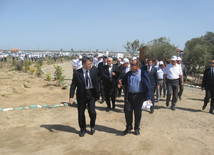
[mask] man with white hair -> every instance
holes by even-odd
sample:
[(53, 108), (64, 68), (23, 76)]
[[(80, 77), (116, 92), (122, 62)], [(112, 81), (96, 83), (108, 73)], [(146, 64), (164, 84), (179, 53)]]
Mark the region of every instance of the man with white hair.
[[(181, 67), (183, 74), (183, 78), (184, 82), (188, 82), (187, 81), (186, 66), (182, 63), (182, 61), (181, 57), (178, 57), (177, 60), (177, 65), (178, 63)], [(179, 80), (179, 89), (178, 96), (180, 100), (183, 98), (181, 98), (184, 88), (181, 84), (181, 80)]]
[(171, 109), (174, 111), (175, 110), (175, 106), (177, 102), (178, 95), (178, 91), (179, 77), (181, 81), (181, 85), (183, 86), (183, 73), (181, 68), (180, 65), (177, 64), (177, 56), (172, 56), (171, 61), (171, 63), (167, 65), (164, 71), (164, 82), (163, 80), (164, 85), (167, 84), (167, 97), (166, 104), (167, 108), (169, 106), (169, 102), (172, 94), (173, 94), (172, 103)]
[[(106, 111), (109, 112), (112, 108), (112, 110), (115, 109), (115, 101), (117, 93), (117, 81), (119, 77), (120, 72), (117, 65), (113, 65), (113, 59), (110, 57), (108, 57), (107, 60), (107, 65), (105, 66), (103, 66), (102, 75), (103, 82), (104, 86), (105, 98), (107, 106), (107, 107)], [(110, 100), (111, 98), (112, 104), (111, 106)]]

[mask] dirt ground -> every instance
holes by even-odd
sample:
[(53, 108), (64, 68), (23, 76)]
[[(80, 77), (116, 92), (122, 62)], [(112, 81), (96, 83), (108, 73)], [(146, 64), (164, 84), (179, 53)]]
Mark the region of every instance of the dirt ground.
[[(177, 103), (175, 112), (166, 107), (164, 98), (156, 104), (155, 112), (152, 114), (146, 111), (142, 111), (141, 129), (141, 133), (138, 137), (132, 132), (123, 137), (122, 133), (125, 128), (125, 121), (123, 109), (123, 97), (117, 99), (115, 111), (105, 112), (106, 107), (105, 103), (101, 104), (97, 101), (96, 105), (97, 119), (95, 129), (97, 130), (93, 136), (89, 134), (90, 129), (89, 124), (89, 118), (86, 110), (86, 120), (88, 125), (87, 132), (84, 137), (79, 137), (79, 131), (77, 111), (76, 105), (61, 107), (50, 109), (46, 108), (38, 109), (28, 109), (8, 111), (0, 111), (0, 154), (22, 155), (37, 154), (35, 155), (48, 154), (61, 154), (65, 155), (76, 154), (160, 154), (168, 155), (175, 154), (193, 154), (212, 155), (214, 151), (213, 143), (214, 133), (214, 125), (213, 116), (209, 113), (209, 106), (203, 111), (201, 110), (203, 103), (204, 93), (200, 89), (185, 87), (182, 100)], [(9, 71), (6, 69), (0, 69), (0, 108), (7, 108), (34, 105), (53, 105), (68, 102), (69, 98), (69, 88), (65, 89), (55, 86), (56, 81), (45, 81), (45, 75), (37, 77), (28, 73), (20, 73), (13, 71)], [(60, 65), (63, 67), (66, 83), (70, 84), (72, 77), (71, 63), (69, 62)], [(49, 66), (45, 71), (53, 75), (54, 68)]]

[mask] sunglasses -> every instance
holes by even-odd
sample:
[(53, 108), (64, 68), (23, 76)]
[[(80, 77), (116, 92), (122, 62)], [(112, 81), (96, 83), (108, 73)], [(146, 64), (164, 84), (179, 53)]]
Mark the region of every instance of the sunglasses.
[(110, 62), (112, 61), (108, 61), (106, 62)]

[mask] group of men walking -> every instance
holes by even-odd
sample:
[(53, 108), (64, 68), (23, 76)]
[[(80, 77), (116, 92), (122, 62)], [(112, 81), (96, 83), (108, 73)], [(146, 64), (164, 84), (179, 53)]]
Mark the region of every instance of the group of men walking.
[[(77, 88), (77, 92), (76, 94), (78, 105), (78, 117), (80, 129), (80, 137), (84, 136), (86, 131), (85, 110), (87, 106), (90, 118), (91, 135), (95, 134), (95, 123), (96, 119), (95, 102), (99, 100), (99, 96), (101, 95), (101, 99), (100, 103), (106, 102), (107, 106), (106, 111), (108, 112), (115, 109), (115, 102), (117, 97), (121, 95), (121, 90), (123, 90), (124, 96), (124, 108), (126, 123), (126, 128), (123, 133), (125, 135), (130, 132), (133, 128), (132, 124), (133, 120), (133, 112), (134, 114), (134, 130), (136, 135), (140, 135), (140, 126), (142, 105), (145, 100), (151, 106), (150, 113), (154, 113), (155, 101), (155, 95), (157, 103), (160, 99), (163, 90), (163, 96), (165, 97), (167, 89), (167, 93), (166, 106), (168, 106), (172, 95), (171, 108), (174, 112), (178, 98), (182, 99), (183, 86), (186, 81), (186, 77), (185, 66), (181, 62), (181, 58), (172, 55), (171, 63), (166, 61), (165, 64), (161, 61), (155, 61), (155, 63), (151, 60), (146, 59), (144, 64), (142, 65), (140, 60), (138, 60), (135, 56), (131, 61), (127, 58), (122, 59), (118, 58), (116, 64), (113, 64), (113, 59), (110, 57), (104, 57), (97, 62), (93, 63), (94, 62), (93, 58), (87, 57), (83, 57), (81, 61), (83, 66), (79, 69), (75, 64), (81, 60), (76, 60), (73, 64), (74, 68), (73, 77), (70, 90), (70, 103), (73, 103), (75, 89)], [(213, 88), (211, 85), (210, 92), (207, 92), (206, 101), (204, 104), (203, 109), (204, 109), (209, 101), (208, 97), (213, 96)], [(207, 87), (207, 83), (203, 82), (204, 86)], [(210, 73), (214, 72), (214, 71), (209, 69)], [(213, 107), (211, 111), (213, 114)], [(214, 101), (212, 97), (212, 103)]]

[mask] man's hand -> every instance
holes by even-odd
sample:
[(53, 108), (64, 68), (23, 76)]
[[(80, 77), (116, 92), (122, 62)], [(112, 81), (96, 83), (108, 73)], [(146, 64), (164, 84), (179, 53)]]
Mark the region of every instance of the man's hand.
[(157, 86), (157, 89), (159, 89), (159, 86)]
[(118, 88), (121, 88), (122, 86), (122, 79), (118, 81)]
[(69, 99), (70, 104), (73, 104), (74, 99), (72, 98)]
[(164, 79), (163, 83), (164, 87), (166, 85), (166, 81)]
[(146, 100), (151, 104), (152, 103), (151, 100)]
[(116, 76), (117, 75), (113, 72), (112, 71), (112, 76)]
[(184, 84), (185, 83), (181, 82), (181, 86), (184, 86)]

